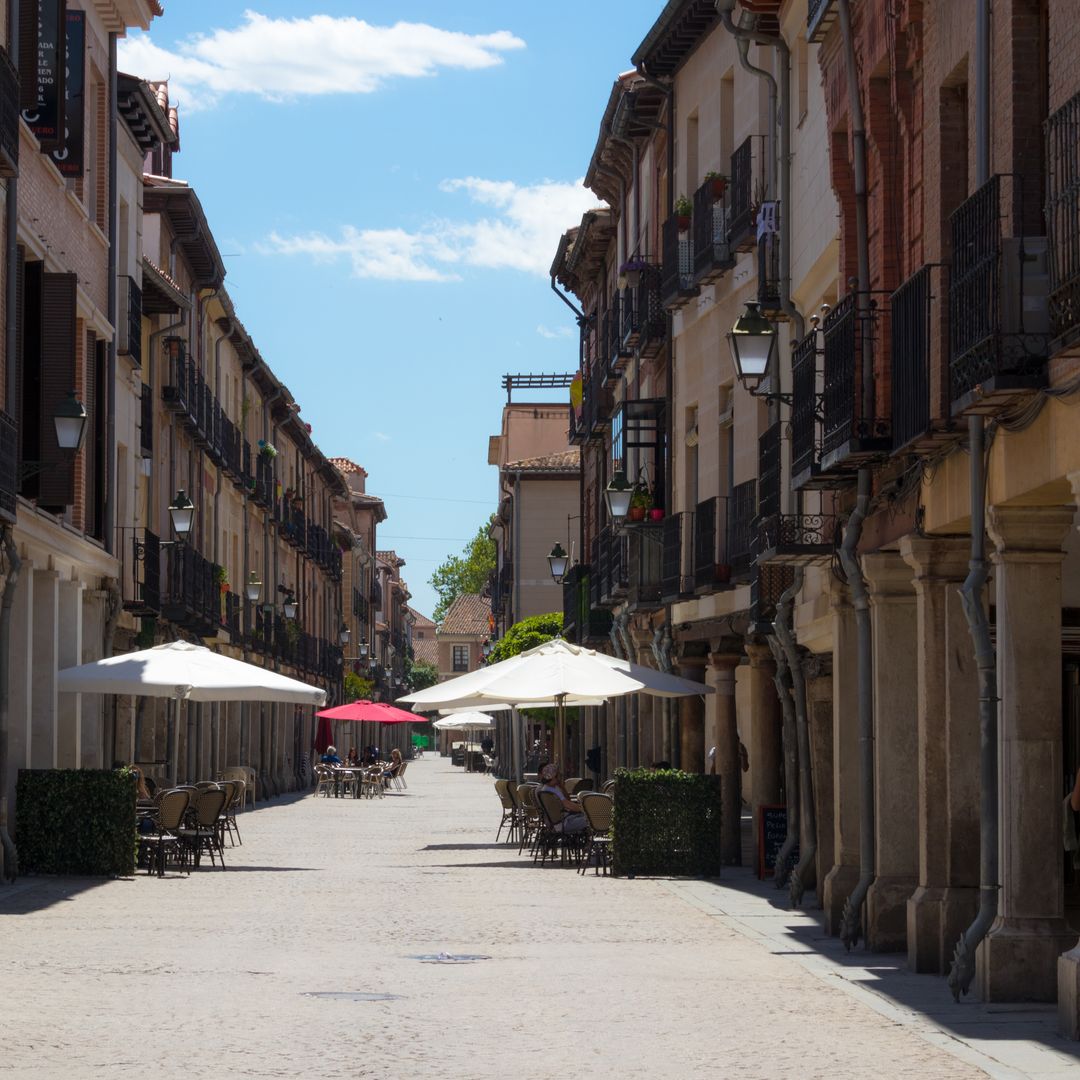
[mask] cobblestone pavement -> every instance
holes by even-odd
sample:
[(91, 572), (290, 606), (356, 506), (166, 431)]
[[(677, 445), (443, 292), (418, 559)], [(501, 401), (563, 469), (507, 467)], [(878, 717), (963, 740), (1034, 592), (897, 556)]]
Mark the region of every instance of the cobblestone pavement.
[[(26, 879), (0, 893), (0, 1074), (41, 1077), (369, 1077), (439, 1078), (611, 1076), (626, 1077), (973, 1077), (985, 1074), (707, 913), (661, 881), (610, 879), (556, 867), (536, 868), (513, 848), (493, 843), (499, 808), (489, 779), (452, 770), (446, 759), (430, 757), (409, 768), (409, 791), (372, 802), (293, 797), (241, 817), (244, 845), (228, 852), (230, 870), (103, 883)], [(486, 954), (490, 960), (455, 965), (419, 962), (417, 954)], [(395, 994), (392, 1000), (357, 1000), (359, 994)]]

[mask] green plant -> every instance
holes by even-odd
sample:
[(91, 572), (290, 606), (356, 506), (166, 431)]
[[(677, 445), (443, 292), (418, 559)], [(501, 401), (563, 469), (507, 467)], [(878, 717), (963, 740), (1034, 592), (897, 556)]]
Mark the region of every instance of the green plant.
[(220, 586), (229, 585), (228, 570), (222, 566), (215, 566), (214, 573), (215, 582)]
[(635, 487), (631, 496), (630, 507), (636, 509), (641, 509), (647, 511), (653, 507), (653, 494), (643, 485), (638, 483)]
[(619, 770), (616, 776), (616, 797), (614, 807), (612, 857), (614, 874), (717, 876), (721, 867), (720, 830), (721, 813), (720, 778), (712, 775), (691, 774), (677, 770)]
[(727, 175), (715, 171), (708, 171), (703, 178), (708, 181), (717, 180), (727, 180)]
[(156, 630), (156, 621), (154, 617), (142, 617), (140, 630), (134, 639), (134, 644), (137, 648), (142, 649), (150, 648), (155, 644)]
[(674, 206), (674, 212), (677, 217), (691, 217), (693, 210), (693, 206), (691, 200), (684, 195), (680, 195), (676, 200)]
[(553, 612), (525, 618), (509, 627), (501, 639), (494, 644), (487, 663), (492, 664), (509, 658), (561, 635), (563, 627), (563, 612)]
[(294, 647), (300, 642), (301, 630), (299, 624), (295, 619), (291, 619), (284, 622), (285, 633), (290, 646)]
[(344, 701), (349, 702), (360, 700), (370, 700), (374, 687), (374, 681), (364, 678), (352, 671), (346, 671), (343, 679), (344, 693)]
[(27, 873), (97, 876), (130, 876), (134, 873), (136, 777), (131, 767), (118, 770), (52, 769), (19, 771), (16, 792), (16, 834), (21, 868)]

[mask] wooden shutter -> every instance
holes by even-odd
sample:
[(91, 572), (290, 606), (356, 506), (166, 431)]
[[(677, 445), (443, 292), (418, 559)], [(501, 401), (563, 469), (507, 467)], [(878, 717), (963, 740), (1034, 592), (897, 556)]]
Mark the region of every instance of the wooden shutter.
[(94, 506), (95, 525), (93, 535), (104, 542), (106, 521), (105, 509), (111, 465), (107, 426), (108, 394), (108, 372), (107, 343), (101, 339), (96, 339), (93, 357), (96, 394), (95, 407), (92, 416), (94, 443), (93, 457), (90, 467), (95, 475), (96, 502)]
[[(4, 389), (11, 388), (11, 398), (5, 400), (5, 411), (17, 422), (22, 415), (22, 384), (25, 344), (25, 247), (18, 244), (16, 248), (15, 279), (15, 351), (13, 356), (9, 356), (6, 361), (10, 368)], [(18, 444), (18, 463), (23, 460), (21, 429)]]
[(97, 502), (96, 443), (97, 400), (98, 394), (96, 363), (96, 332), (89, 328), (85, 333), (83, 364), (82, 400), (87, 413), (87, 428), (83, 443), (82, 463), (83, 505), (83, 528), (87, 534), (97, 536), (98, 532), (95, 514)]
[(40, 0), (22, 0), (19, 9), (18, 65), (20, 78), (20, 108), (30, 110), (36, 106), (38, 82), (37, 76), (39, 35)]
[(43, 507), (64, 508), (73, 505), (75, 500), (74, 461), (70, 453), (61, 451), (57, 443), (54, 417), (57, 409), (76, 386), (76, 329), (77, 275), (73, 273), (44, 273), (42, 288), (42, 324), (40, 398), (40, 460), (45, 467), (40, 475), (38, 501)]

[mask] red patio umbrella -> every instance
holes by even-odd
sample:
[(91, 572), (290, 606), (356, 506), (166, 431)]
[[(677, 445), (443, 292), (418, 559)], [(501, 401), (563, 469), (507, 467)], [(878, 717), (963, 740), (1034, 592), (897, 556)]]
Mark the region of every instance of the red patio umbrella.
[(316, 730), (314, 748), (319, 755), (324, 754), (332, 742), (332, 727), (330, 718), (320, 717)]
[(316, 716), (324, 719), (387, 724), (424, 722), (424, 718), (386, 703), (362, 700), (318, 712)]

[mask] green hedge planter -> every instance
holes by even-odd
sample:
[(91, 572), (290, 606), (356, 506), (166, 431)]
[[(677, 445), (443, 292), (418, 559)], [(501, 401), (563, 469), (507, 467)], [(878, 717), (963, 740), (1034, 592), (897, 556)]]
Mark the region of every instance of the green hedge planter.
[(16, 793), (16, 839), (22, 873), (91, 876), (130, 876), (134, 873), (136, 778), (132, 770), (63, 770), (19, 770)]
[(690, 774), (677, 770), (619, 770), (616, 776), (612, 851), (613, 873), (617, 875), (649, 875), (706, 877), (719, 875), (721, 867), (720, 829), (721, 813), (720, 777)]

